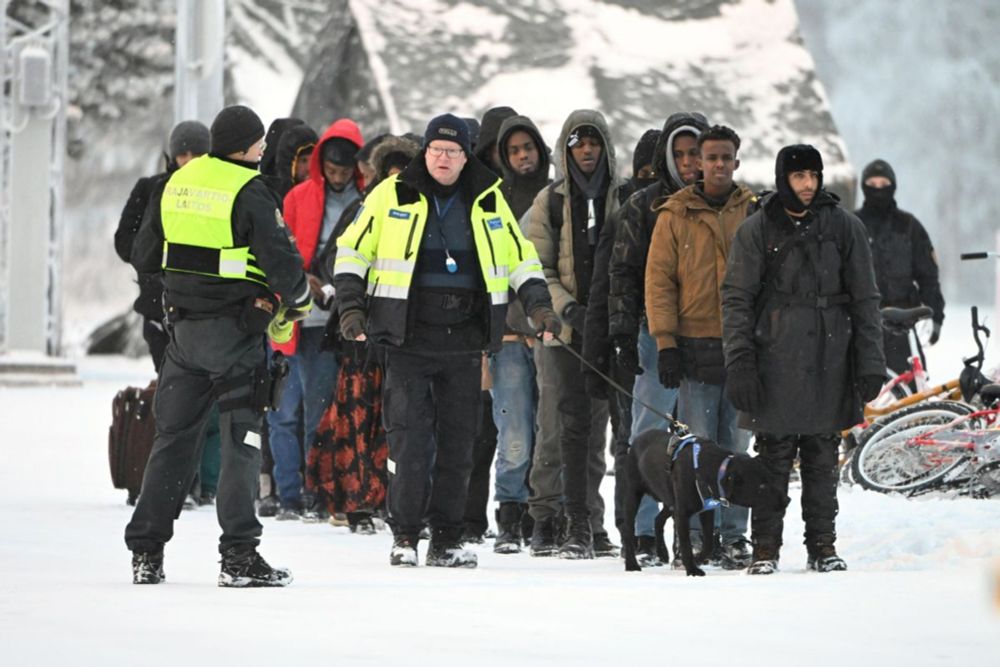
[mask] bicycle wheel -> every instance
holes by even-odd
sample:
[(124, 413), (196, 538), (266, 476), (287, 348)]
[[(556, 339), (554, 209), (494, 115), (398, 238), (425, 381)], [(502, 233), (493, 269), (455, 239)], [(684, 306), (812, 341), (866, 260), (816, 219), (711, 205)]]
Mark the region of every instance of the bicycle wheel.
[(953, 421), (958, 417), (972, 413), (974, 409), (961, 402), (941, 401), (913, 406), (888, 415), (870, 426), (861, 436), (852, 461), (854, 479), (866, 489), (887, 493), (912, 491), (932, 486), (969, 461), (969, 451), (912, 443), (913, 439), (926, 431)]

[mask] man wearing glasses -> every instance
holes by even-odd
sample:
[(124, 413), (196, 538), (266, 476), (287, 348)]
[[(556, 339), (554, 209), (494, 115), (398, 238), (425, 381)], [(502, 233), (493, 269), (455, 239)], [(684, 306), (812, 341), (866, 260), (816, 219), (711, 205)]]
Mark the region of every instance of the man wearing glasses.
[(384, 417), (389, 444), (389, 515), (395, 538), (389, 561), (394, 566), (417, 566), (417, 540), (426, 520), (432, 530), (426, 565), (446, 567), (477, 567), (477, 555), (462, 548), (461, 531), (475, 437), (480, 420), (481, 352), (500, 348), (510, 287), (514, 287), (537, 328), (556, 333), (562, 324), (554, 313), (534, 247), (523, 236), (500, 190), (500, 179), (472, 155), (468, 126), (459, 117), (447, 114), (434, 118), (425, 130), (424, 149), (401, 173), (385, 180), (369, 194), (356, 218), (339, 239), (334, 281), (339, 300), (341, 332), (346, 340), (370, 340), (385, 352)]

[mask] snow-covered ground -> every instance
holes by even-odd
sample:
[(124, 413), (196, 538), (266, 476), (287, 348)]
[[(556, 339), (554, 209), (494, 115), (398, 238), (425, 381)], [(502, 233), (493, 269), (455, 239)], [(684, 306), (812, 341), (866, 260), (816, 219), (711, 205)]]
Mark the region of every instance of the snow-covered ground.
[[(0, 389), (0, 438), (6, 454), (0, 473), (0, 661), (6, 665), (139, 665), (442, 664), (626, 664), (630, 662), (714, 665), (1000, 665), (1000, 500), (890, 497), (853, 488), (842, 488), (838, 546), (851, 570), (824, 575), (806, 572), (796, 489), (786, 527), (780, 574), (764, 578), (714, 570), (698, 580), (661, 567), (626, 574), (620, 561), (571, 562), (492, 553), (488, 545), (479, 548), (478, 570), (394, 570), (387, 565), (390, 535), (354, 536), (345, 528), (266, 520), (262, 552), (271, 562), (292, 568), (295, 584), (284, 590), (233, 590), (216, 588), (218, 526), (209, 507), (183, 514), (166, 552), (166, 585), (133, 587), (122, 531), (130, 515), (123, 491), (111, 489), (106, 450), (111, 397), (125, 384), (143, 384), (152, 376), (149, 360), (93, 356), (79, 361), (82, 387)], [(932, 351), (931, 368), (957, 365), (955, 353), (967, 352), (965, 316), (954, 312), (943, 343)]]

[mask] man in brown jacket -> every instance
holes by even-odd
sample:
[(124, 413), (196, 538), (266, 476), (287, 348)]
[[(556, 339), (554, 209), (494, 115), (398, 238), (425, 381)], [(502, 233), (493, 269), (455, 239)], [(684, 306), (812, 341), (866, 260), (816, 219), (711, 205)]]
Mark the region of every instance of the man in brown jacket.
[[(646, 272), (646, 303), (650, 332), (657, 342), (659, 379), (665, 388), (679, 388), (678, 416), (695, 434), (712, 440), (735, 454), (747, 451), (750, 433), (737, 427), (737, 412), (724, 394), (725, 368), (722, 347), (722, 316), (720, 290), (725, 273), (727, 256), (736, 230), (745, 218), (754, 195), (748, 188), (734, 184), (733, 174), (740, 164), (736, 156), (741, 140), (731, 128), (715, 125), (698, 136), (699, 163), (704, 179), (677, 192), (663, 204), (651, 239)], [(722, 566), (727, 569), (743, 569), (751, 562), (746, 534), (748, 509), (731, 505), (720, 509), (721, 520)], [(692, 540), (699, 526), (697, 520), (692, 522)], [(703, 540), (713, 536), (699, 536)]]

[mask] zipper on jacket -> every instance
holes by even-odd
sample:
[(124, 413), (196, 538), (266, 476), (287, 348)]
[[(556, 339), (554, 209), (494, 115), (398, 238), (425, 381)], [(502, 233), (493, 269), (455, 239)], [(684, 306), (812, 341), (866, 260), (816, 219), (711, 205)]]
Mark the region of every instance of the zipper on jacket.
[(481, 222), (484, 230), (489, 247), (492, 265), (494, 269), (497, 267), (492, 241), (490, 237), (490, 232), (485, 218), (481, 218)]
[(365, 235), (373, 229), (374, 216), (370, 216), (367, 224), (355, 243), (354, 250), (359, 250), (360, 246)]
[(414, 219), (410, 229), (404, 254), (404, 259), (409, 260), (413, 255), (415, 251), (412, 251), (412, 245), (416, 228), (419, 218), (419, 214), (414, 214)]
[(509, 232), (514, 242), (514, 244), (517, 250), (519, 263), (523, 260), (523, 255), (521, 245), (511, 223), (508, 223), (507, 226)]

